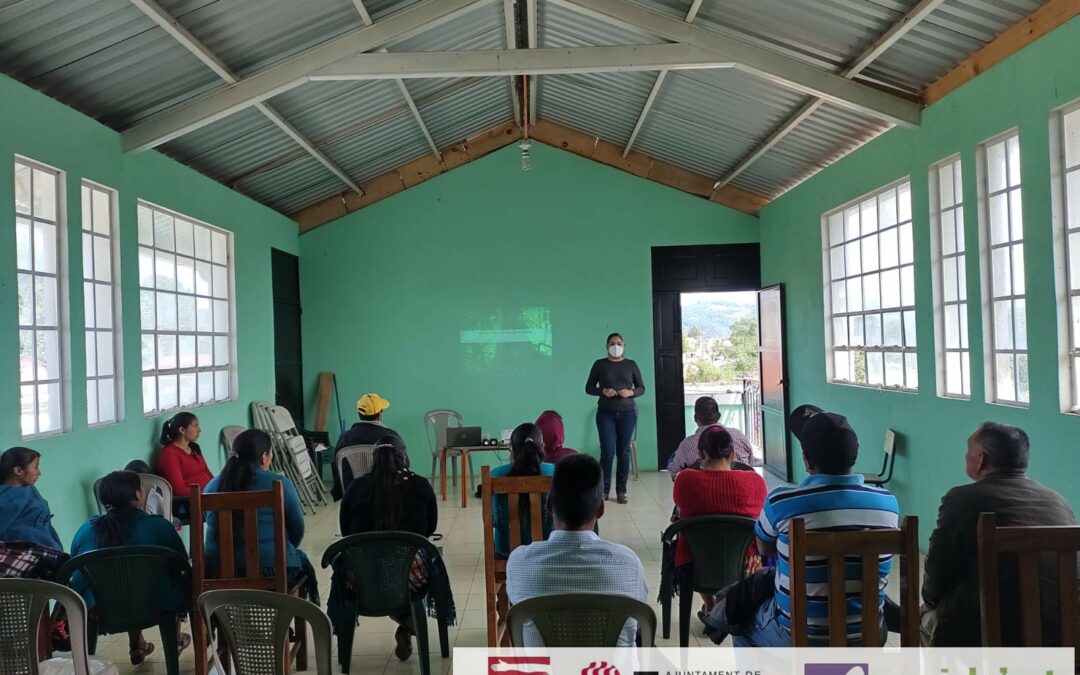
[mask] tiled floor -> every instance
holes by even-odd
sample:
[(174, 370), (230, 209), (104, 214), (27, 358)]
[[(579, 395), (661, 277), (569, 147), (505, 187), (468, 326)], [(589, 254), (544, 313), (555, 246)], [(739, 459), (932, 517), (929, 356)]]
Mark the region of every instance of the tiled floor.
[[(458, 614), (458, 622), (449, 632), (450, 647), (484, 647), (486, 643), (482, 518), (479, 500), (470, 498), (468, 508), (461, 509), (459, 493), (454, 492), (440, 507), (439, 532), (444, 534), (443, 555), (449, 572)], [(610, 501), (599, 527), (604, 538), (627, 545), (639, 555), (646, 568), (651, 597), (655, 597), (660, 575), (660, 532), (668, 524), (672, 506), (672, 483), (667, 473), (647, 473), (629, 484), (630, 503), (623, 506)], [(395, 624), (388, 619), (361, 618), (354, 641), (351, 672), (360, 675), (380, 673), (420, 673), (416, 655), (402, 663), (393, 657)], [(135, 668), (128, 662), (126, 636), (103, 636), (98, 652), (117, 665), (122, 675), (133, 673), (147, 675), (165, 672), (158, 635), (153, 630), (145, 636), (160, 647), (142, 666)], [(317, 565), (322, 553), (338, 534), (337, 505), (332, 505), (307, 518), (307, 530), (302, 547)], [(452, 673), (451, 658), (443, 659), (439, 654), (437, 628), (432, 620), (429, 625), (433, 673)], [(702, 636), (700, 623), (695, 617), (691, 631), (691, 645), (712, 646), (711, 642)], [(658, 646), (678, 646), (677, 605), (672, 617), (671, 640), (658, 639)], [(320, 569), (318, 573), (321, 594), (324, 600), (329, 590), (329, 571)], [(193, 671), (191, 648), (181, 655), (181, 670), (184, 675)], [(334, 644), (334, 670), (338, 671)], [(771, 489), (775, 482), (767, 476)]]

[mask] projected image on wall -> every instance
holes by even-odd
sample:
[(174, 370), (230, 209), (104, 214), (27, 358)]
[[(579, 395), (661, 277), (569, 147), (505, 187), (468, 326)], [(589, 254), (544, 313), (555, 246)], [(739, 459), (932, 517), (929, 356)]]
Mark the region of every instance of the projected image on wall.
[(466, 313), (464, 328), (460, 332), (460, 342), (463, 353), (462, 367), (465, 373), (484, 375), (518, 375), (536, 372), (545, 367), (552, 354), (552, 331), (549, 307), (523, 307), (515, 309), (499, 308), (491, 311)]

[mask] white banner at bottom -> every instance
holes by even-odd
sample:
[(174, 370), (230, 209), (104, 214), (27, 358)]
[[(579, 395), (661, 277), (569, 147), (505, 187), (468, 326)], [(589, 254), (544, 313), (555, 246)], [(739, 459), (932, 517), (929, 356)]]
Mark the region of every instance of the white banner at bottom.
[(1065, 675), (1074, 673), (1074, 657), (1072, 648), (933, 649), (901, 648), (866, 649), (862, 648), (753, 649), (699, 648), (614, 649), (544, 648), (511, 649), (455, 648), (453, 652), (453, 672), (457, 675)]

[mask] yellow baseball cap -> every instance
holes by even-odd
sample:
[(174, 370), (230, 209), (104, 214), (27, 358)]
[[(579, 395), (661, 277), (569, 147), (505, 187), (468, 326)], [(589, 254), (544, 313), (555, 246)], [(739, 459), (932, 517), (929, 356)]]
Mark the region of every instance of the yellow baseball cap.
[(360, 415), (370, 416), (378, 414), (390, 407), (390, 402), (375, 393), (368, 393), (361, 397), (357, 403), (357, 408)]

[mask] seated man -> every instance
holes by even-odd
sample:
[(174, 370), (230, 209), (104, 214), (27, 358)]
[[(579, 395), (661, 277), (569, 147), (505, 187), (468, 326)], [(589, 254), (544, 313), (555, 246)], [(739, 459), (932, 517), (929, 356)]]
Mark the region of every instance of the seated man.
[[(762, 555), (779, 555), (777, 568), (763, 570), (728, 590), (725, 598), (705, 617), (706, 633), (719, 645), (729, 632), (734, 635), (735, 646), (791, 647), (791, 607), (789, 587), (789, 528), (793, 518), (803, 518), (808, 531), (826, 529), (831, 531), (898, 528), (898, 505), (894, 496), (884, 488), (865, 485), (861, 475), (852, 473), (858, 450), (858, 438), (845, 417), (806, 404), (794, 410), (789, 419), (789, 426), (802, 445), (804, 464), (809, 475), (798, 486), (776, 488), (768, 496), (756, 526), (757, 548)], [(810, 587), (808, 609), (808, 636), (812, 643), (824, 642), (828, 635), (828, 595), (821, 590), (828, 581), (825, 566), (808, 566), (806, 584)], [(848, 642), (856, 642), (861, 636), (861, 602), (850, 596), (847, 602)], [(879, 561), (879, 603), (884, 601), (885, 580), (891, 566), (891, 555)], [(847, 565), (848, 581), (861, 577), (860, 565)], [(772, 574), (774, 583), (764, 585), (762, 578)]]
[[(599, 463), (590, 456), (578, 454), (565, 457), (555, 467), (549, 499), (555, 527), (548, 540), (517, 547), (509, 556), (506, 571), (508, 600), (512, 603), (519, 603), (533, 597), (564, 593), (595, 592), (627, 596), (646, 602), (648, 594), (643, 566), (637, 555), (625, 546), (603, 540), (594, 532), (596, 522), (604, 513), (603, 477)], [(523, 647), (543, 647), (543, 640), (533, 625), (525, 624)], [(636, 622), (628, 621), (619, 639), (619, 646), (634, 647), (637, 629)]]
[[(925, 604), (922, 624), (924, 645), (938, 647), (976, 647), (982, 645), (978, 579), (977, 524), (980, 513), (995, 512), (998, 526), (1073, 526), (1077, 524), (1073, 511), (1061, 495), (1026, 476), (1029, 454), (1029, 438), (1022, 429), (986, 421), (970, 436), (965, 457), (966, 473), (975, 482), (953, 488), (943, 497), (925, 561), (922, 595)], [(1014, 558), (1002, 556), (999, 569), (1002, 607), (1019, 607), (1017, 573), (1039, 574), (1042, 587), (1042, 625), (1045, 646), (1060, 646), (1060, 619), (1056, 565), (1043, 561), (1038, 570), (1018, 570)], [(1018, 612), (1004, 611), (1002, 631), (1004, 646), (1020, 646), (1021, 634)]]
[[(385, 426), (382, 421), (382, 412), (390, 407), (390, 402), (375, 393), (367, 393), (358, 400), (357, 407), (360, 420), (340, 436), (334, 450), (335, 455), (341, 448), (357, 445), (373, 445), (387, 435), (401, 437), (396, 431)], [(336, 502), (342, 498), (344, 488), (354, 477), (347, 465), (344, 475), (339, 475), (340, 468), (335, 460), (332, 467), (333, 480), (332, 497)]]
[[(697, 399), (695, 403), (694, 420), (698, 426), (696, 431), (681, 442), (669, 460), (667, 469), (673, 482), (680, 471), (699, 462), (698, 446), (701, 433), (705, 429), (719, 424), (720, 416), (717, 402), (712, 397), (704, 396)], [(723, 427), (731, 436), (734, 449), (733, 460), (753, 465), (752, 448), (747, 438), (740, 430), (729, 427)]]

